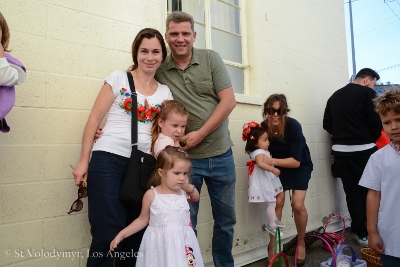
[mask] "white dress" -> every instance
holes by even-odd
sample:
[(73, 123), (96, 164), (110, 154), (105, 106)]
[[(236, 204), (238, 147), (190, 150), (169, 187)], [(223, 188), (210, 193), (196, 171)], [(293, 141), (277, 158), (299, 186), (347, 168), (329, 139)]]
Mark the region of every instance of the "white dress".
[[(249, 202), (276, 202), (276, 195), (283, 191), (283, 188), (279, 178), (273, 173), (262, 169), (257, 166), (254, 161), (254, 168), (251, 175), (249, 177), (249, 188), (248, 190)], [(250, 153), (251, 160), (255, 161), (256, 155), (263, 154), (268, 157), (271, 157), (269, 152), (261, 149), (258, 149)]]
[(198, 241), (193, 230), (190, 225), (190, 221), (189, 204), (183, 192), (179, 195), (173, 194), (160, 194), (153, 188), (155, 193), (155, 197), (150, 207), (150, 218), (149, 225), (146, 230), (143, 237), (138, 254), (144, 256), (138, 256), (136, 266), (140, 267), (144, 266), (149, 267), (202, 267), (204, 266)]

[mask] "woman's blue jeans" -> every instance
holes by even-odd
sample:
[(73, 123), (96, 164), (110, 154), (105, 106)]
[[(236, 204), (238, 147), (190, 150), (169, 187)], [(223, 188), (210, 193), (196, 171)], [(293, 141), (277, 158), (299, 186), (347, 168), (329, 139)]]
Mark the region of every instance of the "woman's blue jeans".
[[(191, 183), (195, 185), (198, 191), (200, 192), (204, 180), (207, 186), (210, 197), (213, 217), (214, 221), (212, 245), (212, 254), (215, 267), (230, 266), (234, 266), (234, 262), (232, 254), (232, 250), (234, 227), (236, 222), (235, 205), (235, 191), (236, 175), (233, 155), (231, 148), (225, 153), (215, 157), (200, 159), (191, 159), (192, 164)], [(199, 202), (190, 202), (190, 211), (193, 228), (196, 230), (198, 209), (199, 209)]]
[(102, 151), (93, 151), (89, 166), (87, 185), (88, 191), (88, 210), (89, 220), (91, 227), (92, 240), (88, 256), (87, 267), (98, 266), (110, 267), (117, 266), (135, 266), (136, 261), (135, 252), (138, 251), (144, 230), (124, 240), (117, 248), (118, 254), (112, 253), (109, 249), (111, 242), (118, 233), (132, 221), (139, 216), (140, 211), (127, 206), (119, 200), (119, 194), (125, 175), (129, 160), (128, 158)]

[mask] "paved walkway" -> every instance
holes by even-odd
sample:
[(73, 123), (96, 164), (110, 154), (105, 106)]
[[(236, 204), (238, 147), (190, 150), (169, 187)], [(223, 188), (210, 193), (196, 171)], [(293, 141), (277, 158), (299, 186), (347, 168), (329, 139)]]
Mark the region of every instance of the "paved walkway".
[[(321, 246), (322, 241), (318, 240), (312, 245), (310, 249), (307, 250), (307, 255), (306, 262), (304, 267), (320, 267), (321, 262), (325, 261), (331, 257), (331, 253), (324, 250)], [(358, 244), (353, 238), (354, 234), (351, 233), (350, 228), (347, 228), (345, 232), (345, 242), (343, 243), (353, 247), (357, 255), (357, 259), (362, 259), (360, 249), (362, 248)], [(245, 265), (245, 267), (267, 267), (267, 258), (262, 260), (255, 262), (251, 264)], [(294, 266), (294, 256), (288, 256), (289, 262), (291, 267)], [(351, 255), (349, 249), (344, 249), (346, 255)]]

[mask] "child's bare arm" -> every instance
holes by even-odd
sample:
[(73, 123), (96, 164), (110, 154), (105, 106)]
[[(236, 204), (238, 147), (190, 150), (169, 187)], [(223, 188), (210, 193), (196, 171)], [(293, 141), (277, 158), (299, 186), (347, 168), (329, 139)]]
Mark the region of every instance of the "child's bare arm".
[(380, 204), (381, 196), (381, 192), (369, 189), (367, 196), (367, 223), (368, 237), (369, 235), (368, 241), (369, 247), (379, 254), (383, 253), (384, 249), (382, 241), (377, 231), (378, 215)]
[(182, 188), (186, 193), (188, 195), (188, 199), (193, 202), (194, 202), (198, 201), (200, 196), (198, 191), (196, 187), (193, 185), (189, 183), (185, 183), (182, 187)]
[(280, 174), (280, 170), (269, 164), (265, 162), (264, 158), (268, 158), (266, 156), (262, 154), (258, 154), (255, 159), (255, 164), (256, 162), (257, 166), (264, 170), (272, 172), (277, 176), (281, 175)]
[(112, 241), (110, 245), (110, 250), (113, 251), (118, 245), (122, 240), (136, 233), (141, 230), (148, 225), (150, 217), (150, 206), (152, 202), (154, 199), (155, 195), (154, 191), (150, 188), (145, 194), (143, 198), (141, 212), (138, 218), (136, 219), (130, 224), (118, 233), (118, 234)]

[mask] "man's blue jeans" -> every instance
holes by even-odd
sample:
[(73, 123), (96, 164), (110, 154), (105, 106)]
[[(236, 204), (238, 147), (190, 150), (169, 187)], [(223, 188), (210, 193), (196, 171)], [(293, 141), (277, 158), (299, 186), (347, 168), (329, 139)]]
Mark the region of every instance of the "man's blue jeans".
[[(200, 159), (191, 159), (192, 165), (191, 181), (200, 193), (204, 179), (207, 186), (210, 197), (213, 217), (214, 221), (212, 248), (213, 260), (216, 267), (228, 266), (230, 267), (234, 266), (234, 262), (232, 254), (232, 250), (234, 226), (236, 222), (235, 207), (235, 192), (236, 174), (232, 150), (230, 149), (225, 153), (215, 157)], [(193, 228), (196, 230), (198, 209), (199, 209), (199, 202), (190, 202), (190, 211)]]

